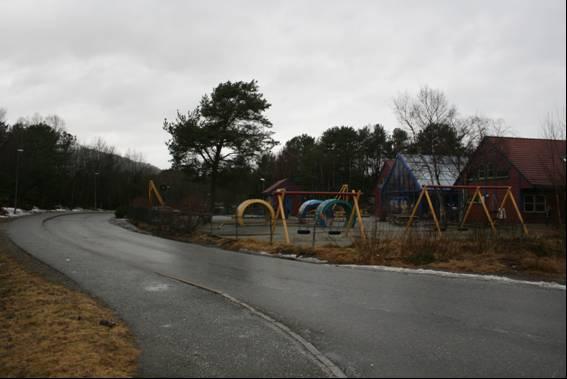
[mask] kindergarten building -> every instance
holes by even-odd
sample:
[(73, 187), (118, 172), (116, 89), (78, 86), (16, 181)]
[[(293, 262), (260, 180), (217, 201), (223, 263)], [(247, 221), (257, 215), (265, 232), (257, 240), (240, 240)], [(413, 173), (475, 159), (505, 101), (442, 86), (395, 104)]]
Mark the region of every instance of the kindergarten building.
[(383, 164), (379, 173), (376, 181), (375, 192), (375, 216), (380, 220), (385, 220), (386, 216), (385, 209), (382, 203), (382, 198), (381, 194), (384, 183), (391, 171), (395, 161), (394, 159), (387, 159)]
[[(528, 223), (565, 223), (565, 172), (566, 140), (557, 140), (507, 137), (485, 137), (481, 142), (457, 180), (456, 184), (494, 186), (510, 186), (512, 192), (524, 219)], [(500, 200), (497, 193), (485, 193), (485, 201), (490, 211), (493, 215), (497, 213)], [(471, 215), (471, 219), (483, 219), (482, 211), (477, 207)], [(506, 214), (511, 215), (511, 209), (507, 209)]]
[[(382, 219), (391, 219), (403, 218), (409, 215), (415, 204), (424, 185), (438, 185), (450, 186), (454, 184), (466, 162), (464, 158), (448, 156), (398, 154), (382, 185), (376, 190), (376, 204), (380, 204), (380, 209), (376, 211)], [(458, 194), (453, 191), (444, 191), (443, 196), (449, 210), (457, 208)], [(419, 214), (427, 212), (426, 205), (422, 204)]]

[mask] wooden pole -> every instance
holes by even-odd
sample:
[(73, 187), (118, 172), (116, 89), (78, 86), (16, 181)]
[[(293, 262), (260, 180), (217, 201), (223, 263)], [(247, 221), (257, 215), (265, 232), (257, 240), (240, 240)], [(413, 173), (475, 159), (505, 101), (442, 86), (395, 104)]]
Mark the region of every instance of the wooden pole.
[(360, 191), (358, 191), (356, 196), (354, 198), (353, 196), (354, 207), (356, 211), (357, 217), (359, 223), (359, 227), (361, 238), (366, 241), (366, 236), (363, 221), (361, 214), (361, 212), (359, 206)]
[(433, 218), (440, 238), (441, 234), (442, 236), (442, 233), (438, 219), (435, 211), (430, 197), (426, 187), (424, 187), (424, 193), (427, 201)]
[(413, 218), (414, 218), (416, 213), (424, 194), (426, 186), (425, 188), (425, 185), (420, 193), (420, 194), (412, 212), (409, 219), (407, 225), (406, 223), (406, 228), (405, 232), (407, 233), (409, 229), (413, 223)]
[(151, 202), (152, 195), (152, 191), (156, 197), (156, 198), (161, 206), (164, 206), (165, 204), (162, 197), (161, 196), (154, 183), (152, 179), (149, 181), (148, 190), (148, 199), (150, 208), (152, 205), (152, 200)]
[(523, 231), (526, 236), (528, 235), (528, 230), (526, 225), (524, 221), (518, 206), (510, 189), (510, 187), (507, 192), (507, 194), (510, 199), (512, 203), (516, 213), (522, 225), (522, 227)]
[(283, 201), (285, 194), (285, 190), (282, 190), (284, 191), (280, 191), (277, 195), (278, 201), (278, 211), (281, 215), (282, 223), (284, 230), (285, 243), (290, 244), (290, 240), (286, 221), (285, 210), (283, 205)]
[(477, 188), (478, 195), (480, 199), (481, 204), (485, 214), (490, 224), (491, 228), (493, 232), (496, 232), (495, 226), (489, 211), (485, 203), (484, 198), (481, 193), (479, 188)]
[[(351, 228), (354, 220), (354, 216), (356, 211), (356, 204), (353, 200), (353, 207), (349, 216), (349, 219), (346, 226), (346, 236), (348, 237)], [(352, 193), (355, 193), (354, 189), (353, 191), (352, 189)], [(355, 198), (357, 197), (353, 195), (353, 199)]]
[(460, 227), (463, 228), (469, 215), (473, 205), (478, 191), (478, 187), (477, 186), (473, 195), (472, 199), (471, 199), (464, 216)]

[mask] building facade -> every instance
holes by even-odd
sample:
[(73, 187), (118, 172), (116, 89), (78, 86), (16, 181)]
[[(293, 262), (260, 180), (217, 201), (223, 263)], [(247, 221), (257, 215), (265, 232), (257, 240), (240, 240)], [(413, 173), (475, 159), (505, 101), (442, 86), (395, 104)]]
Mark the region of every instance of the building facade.
[[(381, 208), (379, 212), (384, 219), (409, 215), (415, 204), (424, 185), (435, 185), (452, 186), (459, 176), (461, 170), (465, 165), (466, 161), (463, 157), (398, 154), (380, 190), (380, 200)], [(444, 189), (438, 191), (432, 202), (437, 203), (440, 199), (447, 205), (449, 210), (457, 208), (458, 194), (454, 191)], [(423, 202), (418, 212), (419, 216), (428, 212), (427, 205)], [(440, 204), (435, 204), (437, 210)]]
[[(485, 137), (481, 142), (457, 180), (457, 184), (493, 186), (510, 186), (515, 199), (526, 223), (565, 223), (565, 164), (566, 140), (556, 140), (507, 137)], [(503, 192), (485, 191), (485, 201), (491, 213), (497, 214)], [(480, 208), (476, 207), (471, 215), (471, 219), (483, 219)], [(505, 214), (512, 215), (513, 210), (510, 203), (506, 208)]]

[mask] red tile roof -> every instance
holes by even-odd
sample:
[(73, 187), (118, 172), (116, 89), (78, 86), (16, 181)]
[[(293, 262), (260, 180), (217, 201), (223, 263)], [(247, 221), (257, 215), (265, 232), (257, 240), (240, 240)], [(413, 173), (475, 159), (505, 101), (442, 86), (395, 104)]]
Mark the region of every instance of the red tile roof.
[(565, 172), (566, 140), (535, 139), (529, 138), (501, 137), (486, 137), (486, 142), (490, 143), (498, 147), (499, 149), (532, 185), (551, 186), (565, 181)]

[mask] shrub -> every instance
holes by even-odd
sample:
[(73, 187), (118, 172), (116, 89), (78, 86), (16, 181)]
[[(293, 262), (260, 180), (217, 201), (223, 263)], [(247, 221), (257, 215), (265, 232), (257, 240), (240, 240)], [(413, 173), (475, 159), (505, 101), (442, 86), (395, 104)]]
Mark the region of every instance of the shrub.
[(117, 209), (115, 211), (115, 217), (118, 218), (125, 218), (128, 213), (128, 206), (125, 206), (124, 205), (117, 207)]

